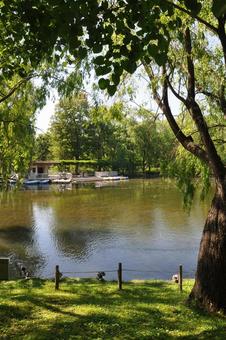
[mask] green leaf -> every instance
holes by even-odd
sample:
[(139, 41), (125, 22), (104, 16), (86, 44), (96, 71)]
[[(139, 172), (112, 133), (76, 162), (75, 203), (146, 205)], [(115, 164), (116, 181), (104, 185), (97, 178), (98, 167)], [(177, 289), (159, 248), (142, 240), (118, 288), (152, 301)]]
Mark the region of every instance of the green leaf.
[(121, 76), (123, 72), (123, 68), (121, 67), (119, 63), (115, 62), (113, 68), (114, 66), (114, 71), (116, 75)]
[(113, 96), (115, 93), (117, 89), (118, 88), (114, 85), (109, 85), (107, 88), (108, 94), (111, 96)]
[(130, 34), (126, 34), (123, 39), (123, 43), (126, 45), (127, 45), (133, 40), (133, 36)]
[(27, 76), (27, 75), (26, 71), (22, 68), (19, 68), (18, 70), (18, 74), (21, 75), (19, 76), (23, 78)]
[(155, 45), (155, 44), (151, 44), (149, 45), (147, 51), (148, 49), (148, 54), (154, 58), (157, 56), (159, 51), (158, 46)]
[(160, 35), (158, 38), (158, 47), (163, 51), (169, 50), (168, 49), (169, 43), (168, 41), (164, 36)]
[(226, 15), (226, 4), (225, 0), (213, 0), (212, 11), (215, 16), (216, 17), (218, 18), (224, 15), (225, 13)]
[(147, 64), (151, 63), (151, 58), (150, 57), (146, 55), (144, 58), (144, 59)]
[(105, 62), (105, 58), (102, 56), (96, 56), (98, 57), (94, 58), (93, 62), (95, 63), (93, 64), (99, 65), (103, 65)]
[(107, 88), (109, 85), (109, 80), (108, 79), (100, 78), (98, 82), (99, 88), (103, 90)]
[(131, 62), (131, 60), (127, 59), (125, 61), (124, 59), (121, 63), (122, 68), (127, 71), (127, 72), (131, 74), (135, 72), (137, 67), (136, 63), (135, 62)]
[(105, 75), (111, 72), (111, 67), (103, 66), (102, 67), (100, 66), (96, 68), (95, 69), (96, 75), (98, 76)]
[(78, 50), (78, 56), (82, 59), (84, 59), (87, 55), (87, 49), (82, 47), (81, 46)]
[(114, 73), (113, 75), (112, 73), (112, 80), (116, 86), (119, 84), (120, 80), (120, 76), (119, 75)]
[(120, 51), (121, 55), (126, 56), (130, 55), (129, 54), (129, 51), (125, 45), (123, 45), (122, 47), (121, 45)]
[(192, 15), (196, 15), (200, 12), (202, 7), (201, 3), (196, 0), (184, 0), (184, 3), (187, 9), (191, 11)]
[(100, 45), (95, 45), (93, 48), (93, 52), (96, 53), (101, 53), (102, 51), (102, 46)]
[(70, 37), (70, 39), (69, 43), (70, 49), (73, 49), (71, 50), (78, 48), (81, 44), (81, 43), (78, 39), (73, 36), (74, 37)]
[(163, 53), (159, 53), (161, 54), (158, 54), (155, 58), (156, 63), (160, 66), (163, 66), (167, 61), (167, 55)]

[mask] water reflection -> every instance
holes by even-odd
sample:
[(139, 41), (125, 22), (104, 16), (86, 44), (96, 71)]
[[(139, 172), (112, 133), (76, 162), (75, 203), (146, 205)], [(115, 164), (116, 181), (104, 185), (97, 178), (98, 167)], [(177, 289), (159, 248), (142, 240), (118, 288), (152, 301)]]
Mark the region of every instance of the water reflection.
[(10, 258), (10, 273), (13, 277), (19, 275), (17, 264), (22, 263), (33, 274), (35, 273), (38, 267), (42, 265), (41, 257), (39, 252), (34, 243), (34, 230), (33, 225), (32, 202), (28, 199), (24, 200), (23, 192), (12, 192), (1, 195), (0, 222), (0, 256), (6, 256)]
[[(124, 267), (142, 270), (153, 270), (152, 274), (139, 273), (140, 278), (154, 277), (169, 278), (171, 273), (177, 272), (177, 266), (182, 262), (189, 273), (194, 270), (201, 233), (207, 211), (209, 199), (205, 203), (195, 199), (190, 216), (183, 208), (181, 196), (174, 184), (157, 179), (152, 180), (133, 180), (126, 182), (117, 182), (112, 187), (108, 185), (100, 188), (85, 185), (67, 190), (59, 191), (57, 186), (50, 186), (48, 190), (37, 191), (33, 190), (16, 192), (9, 196), (1, 199), (0, 216), (0, 255), (9, 256), (14, 260), (21, 260), (28, 264), (31, 271), (37, 275), (44, 276), (52, 276), (57, 263), (63, 271), (80, 271), (116, 269), (118, 262), (123, 262)], [(134, 278), (135, 273), (124, 273), (124, 279)]]
[(72, 258), (77, 261), (82, 262), (89, 259), (95, 251), (98, 251), (98, 247), (101, 247), (101, 240), (104, 240), (106, 242), (107, 238), (111, 238), (106, 231), (104, 232), (99, 232), (93, 229), (84, 230), (82, 229), (76, 228), (76, 230), (59, 230), (55, 232), (55, 237), (57, 241), (57, 245), (59, 249), (65, 257), (66, 256)]
[(13, 242), (14, 243), (24, 244), (28, 243), (32, 241), (32, 229), (25, 226), (11, 226), (9, 227), (2, 227), (0, 230), (0, 236), (1, 240), (5, 243)]

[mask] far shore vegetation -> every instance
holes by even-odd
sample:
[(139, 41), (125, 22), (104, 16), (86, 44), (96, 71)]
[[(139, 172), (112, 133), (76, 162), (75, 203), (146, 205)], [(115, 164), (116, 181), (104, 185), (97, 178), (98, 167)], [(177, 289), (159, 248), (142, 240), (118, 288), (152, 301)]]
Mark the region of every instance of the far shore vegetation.
[(176, 148), (176, 141), (166, 121), (155, 117), (154, 113), (141, 107), (137, 109), (129, 107), (123, 100), (117, 102), (110, 106), (99, 104), (95, 106), (90, 104), (87, 97), (84, 93), (79, 93), (68, 98), (64, 97), (59, 101), (47, 132), (38, 135), (35, 139), (35, 146), (32, 157), (33, 160), (61, 160), (58, 170), (70, 171), (76, 174), (84, 172), (91, 173), (95, 170), (116, 170), (121, 174), (125, 174), (130, 176), (143, 175), (153, 172), (159, 172), (161, 166), (174, 156)]

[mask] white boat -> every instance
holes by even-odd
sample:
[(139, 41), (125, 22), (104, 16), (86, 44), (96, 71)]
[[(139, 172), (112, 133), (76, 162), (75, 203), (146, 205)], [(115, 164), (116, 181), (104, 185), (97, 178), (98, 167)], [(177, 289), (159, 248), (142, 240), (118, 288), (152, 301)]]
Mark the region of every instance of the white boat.
[(58, 178), (52, 180), (52, 183), (59, 184), (66, 184), (71, 183), (72, 179), (72, 174), (70, 173), (61, 173)]
[(61, 184), (66, 184), (71, 183), (71, 180), (73, 179), (55, 179), (57, 180), (53, 180), (52, 183)]
[(105, 176), (101, 178), (105, 181), (115, 181), (126, 180), (129, 178), (126, 176), (106, 176), (105, 178)]

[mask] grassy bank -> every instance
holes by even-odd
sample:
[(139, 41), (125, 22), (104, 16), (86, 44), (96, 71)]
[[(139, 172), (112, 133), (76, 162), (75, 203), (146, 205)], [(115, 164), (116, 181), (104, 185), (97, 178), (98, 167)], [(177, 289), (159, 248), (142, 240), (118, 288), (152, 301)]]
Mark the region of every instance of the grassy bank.
[(176, 284), (160, 281), (133, 282), (124, 284), (124, 291), (118, 291), (116, 283), (104, 283), (96, 281), (79, 281), (67, 279), (62, 283), (59, 291), (54, 291), (54, 282), (34, 279), (16, 281), (0, 282), (0, 339), (113, 339), (218, 339), (225, 339), (226, 329), (226, 318), (220, 315), (208, 315), (200, 311), (188, 307), (185, 303), (186, 298), (192, 286), (192, 281), (185, 281), (184, 292), (180, 294)]

